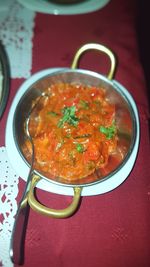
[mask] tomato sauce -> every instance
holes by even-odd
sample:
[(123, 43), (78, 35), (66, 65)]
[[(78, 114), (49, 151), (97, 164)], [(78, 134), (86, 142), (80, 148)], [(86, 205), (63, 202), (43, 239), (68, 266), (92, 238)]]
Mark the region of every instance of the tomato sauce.
[[(32, 114), (29, 125), (29, 130), (32, 136), (35, 150), (35, 168), (39, 171), (43, 173), (48, 177), (61, 177), (69, 181), (73, 181), (77, 179), (81, 179), (101, 169), (103, 173), (112, 155), (116, 153), (117, 149), (118, 137), (115, 118), (116, 114), (115, 105), (109, 102), (106, 97), (105, 88), (65, 83), (52, 84), (46, 91), (46, 95), (41, 98), (40, 102), (41, 109), (40, 107), (35, 118)], [(31, 153), (31, 145), (28, 140), (24, 143), (27, 150)]]

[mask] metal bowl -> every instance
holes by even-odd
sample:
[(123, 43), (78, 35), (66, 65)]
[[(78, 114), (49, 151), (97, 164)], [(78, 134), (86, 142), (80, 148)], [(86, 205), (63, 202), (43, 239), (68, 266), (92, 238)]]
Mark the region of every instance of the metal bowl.
[[(33, 102), (38, 97), (39, 97), (50, 84), (54, 84), (59, 82), (68, 83), (75, 83), (94, 86), (100, 86), (106, 89), (106, 97), (110, 102), (115, 104), (116, 110), (116, 123), (118, 131), (119, 143), (120, 147), (122, 146), (124, 151), (124, 155), (121, 162), (114, 165), (110, 172), (104, 175), (97, 171), (91, 175), (82, 179), (78, 179), (71, 182), (60, 178), (53, 177), (49, 178), (42, 174), (38, 171), (34, 170), (31, 188), (28, 195), (28, 200), (31, 207), (35, 210), (45, 215), (53, 216), (51, 210), (45, 212), (45, 207), (40, 205), (39, 204), (34, 197), (34, 187), (40, 179), (44, 179), (60, 185), (73, 187), (75, 191), (75, 198), (80, 198), (80, 194), (83, 187), (92, 185), (97, 183), (104, 182), (123, 169), (126, 164), (129, 163), (132, 153), (134, 153), (138, 121), (136, 114), (131, 101), (132, 98), (126, 89), (123, 89), (116, 83), (112, 79), (115, 69), (115, 58), (112, 52), (105, 47), (98, 44), (87, 44), (79, 49), (74, 58), (71, 68), (67, 68), (45, 76), (37, 81), (29, 87), (21, 98), (16, 108), (14, 116), (13, 125), (14, 137), (17, 148), (21, 156), (26, 163), (26, 164), (30, 165), (30, 163), (25, 156), (23, 149), (23, 145), (25, 141), (26, 137), (24, 126), (26, 119), (27, 118)], [(108, 76), (106, 77), (95, 72), (81, 69), (77, 69), (78, 62), (80, 57), (85, 51), (90, 49), (95, 49), (103, 52), (107, 54), (111, 61), (111, 67)], [(113, 159), (113, 154), (112, 157), (108, 163), (111, 166)], [(76, 206), (72, 213), (77, 208)]]

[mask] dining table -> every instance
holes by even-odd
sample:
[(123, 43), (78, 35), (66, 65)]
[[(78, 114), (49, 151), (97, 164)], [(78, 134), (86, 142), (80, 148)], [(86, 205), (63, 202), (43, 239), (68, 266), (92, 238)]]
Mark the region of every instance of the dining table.
[[(86, 0), (71, 4), (61, 4), (44, 0), (23, 1), (19, 0), (8, 0), (0, 6), (0, 40), (6, 52), (8, 58), (10, 71), (9, 82), (9, 93), (3, 113), (0, 119), (0, 266), (7, 267), (18, 267), (20, 263), (25, 267), (111, 267), (150, 267), (150, 260), (150, 171), (149, 107), (148, 98), (148, 90), (140, 57), (137, 29), (138, 8), (136, 0)], [(114, 53), (117, 63), (113, 79), (121, 84), (133, 96), (138, 112), (140, 129), (138, 151), (132, 169), (125, 179), (113, 188), (106, 189), (102, 192), (95, 186), (81, 196), (80, 204), (76, 212), (67, 218), (55, 218), (42, 215), (30, 208), (24, 241), (24, 254), (22, 263), (12, 262), (10, 256), (10, 241), (18, 205), (22, 197), (26, 183), (26, 174), (28, 170), (24, 167), (24, 163), (14, 148), (12, 128), (13, 122), (12, 115), (14, 105), (19, 98), (34, 81), (44, 73), (70, 68), (76, 52), (83, 44), (94, 43), (106, 46)], [(46, 206), (57, 209), (64, 209), (72, 200), (72, 193), (65, 191), (65, 187), (58, 185), (53, 185), (45, 180), (42, 186), (37, 186), (36, 191), (37, 199)], [(89, 51), (80, 59), (79, 68), (93, 71), (104, 76), (108, 74), (110, 62), (105, 54), (94, 51)]]

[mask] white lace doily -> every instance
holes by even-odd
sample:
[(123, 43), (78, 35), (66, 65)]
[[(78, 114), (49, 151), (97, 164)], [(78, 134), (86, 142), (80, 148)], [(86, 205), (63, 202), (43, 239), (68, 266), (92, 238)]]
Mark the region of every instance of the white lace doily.
[(19, 4), (16, 0), (7, 0), (1, 1), (0, 8), (0, 39), (6, 50), (10, 63), (11, 78), (26, 78), (30, 77), (31, 73), (32, 63), (32, 46), (33, 32), (34, 24), (35, 12), (28, 9)]
[(9, 255), (10, 239), (13, 226), (14, 222), (14, 217), (16, 213), (17, 209), (17, 204), (16, 199), (18, 192), (18, 180), (19, 178), (14, 171), (11, 166), (6, 152), (6, 148), (4, 147), (0, 147), (0, 262), (0, 266), (7, 267), (12, 267), (13, 265), (10, 259)]

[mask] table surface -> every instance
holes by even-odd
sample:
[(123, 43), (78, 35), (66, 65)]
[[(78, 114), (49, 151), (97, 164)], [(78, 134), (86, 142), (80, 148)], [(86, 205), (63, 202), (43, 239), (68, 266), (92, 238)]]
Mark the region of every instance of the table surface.
[[(140, 119), (140, 144), (137, 159), (133, 169), (128, 178), (124, 183), (111, 192), (102, 195), (82, 197), (79, 208), (74, 215), (66, 219), (58, 219), (50, 218), (38, 214), (34, 211), (30, 210), (29, 218), (25, 242), (25, 267), (40, 266), (50, 266), (57, 267), (61, 266), (70, 267), (82, 266), (91, 267), (150, 267), (150, 237), (149, 233), (150, 225), (150, 214), (149, 210), (150, 204), (150, 170), (149, 166), (150, 158), (149, 135), (148, 127), (149, 111), (147, 97), (147, 90), (142, 66), (140, 62), (136, 30), (136, 6), (134, 1), (113, 0), (103, 8), (91, 13), (79, 15), (65, 15), (59, 16), (37, 13), (35, 19), (32, 56), (32, 74), (44, 69), (59, 67), (70, 67), (74, 55), (76, 51), (81, 45), (91, 42), (101, 43), (112, 49), (116, 55), (118, 60), (115, 78), (118, 81), (131, 93), (137, 105)], [(81, 68), (89, 69), (105, 75), (108, 70), (108, 64), (107, 59), (103, 56), (92, 53), (88, 53), (81, 61)], [(25, 79), (11, 79), (11, 84), (9, 97), (6, 109), (0, 122), (0, 147), (5, 146), (5, 129), (10, 107), (17, 91)], [(71, 202), (71, 197), (54, 194), (38, 189), (37, 192), (38, 197), (46, 206), (62, 209)], [(26, 182), (19, 178), (17, 201), (19, 202)]]

